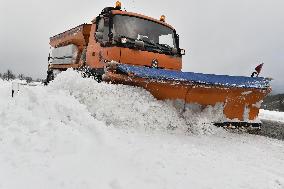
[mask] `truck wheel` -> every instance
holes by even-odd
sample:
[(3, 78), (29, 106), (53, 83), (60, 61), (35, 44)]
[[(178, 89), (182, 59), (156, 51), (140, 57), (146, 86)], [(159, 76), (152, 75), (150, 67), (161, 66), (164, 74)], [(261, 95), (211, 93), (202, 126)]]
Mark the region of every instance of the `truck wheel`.
[(99, 75), (95, 74), (94, 78), (98, 83), (102, 82), (102, 75)]
[(48, 85), (49, 82), (53, 80), (54, 80), (54, 74), (52, 70), (48, 70), (47, 73), (47, 77), (44, 83), (46, 85)]
[(102, 82), (102, 75), (98, 73), (97, 73), (95, 69), (91, 69), (88, 67), (83, 67), (78, 70), (81, 71), (81, 74), (83, 78), (94, 78), (98, 83)]

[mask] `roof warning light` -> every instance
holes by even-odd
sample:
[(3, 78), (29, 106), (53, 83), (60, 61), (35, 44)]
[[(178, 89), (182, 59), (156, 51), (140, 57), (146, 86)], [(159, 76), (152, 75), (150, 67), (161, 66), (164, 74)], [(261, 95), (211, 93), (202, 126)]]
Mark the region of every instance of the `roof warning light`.
[(164, 16), (166, 15), (162, 15), (160, 18), (160, 21), (165, 22), (166, 17)]
[(120, 1), (116, 1), (116, 3), (115, 8), (120, 9), (121, 9), (121, 2)]

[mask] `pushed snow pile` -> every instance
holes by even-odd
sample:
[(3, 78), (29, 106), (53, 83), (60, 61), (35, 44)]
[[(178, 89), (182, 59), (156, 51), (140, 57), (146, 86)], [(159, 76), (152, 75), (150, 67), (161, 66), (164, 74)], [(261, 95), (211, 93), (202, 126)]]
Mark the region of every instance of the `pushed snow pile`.
[(219, 123), (224, 122), (222, 121), (226, 119), (225, 118), (223, 114), (223, 104), (218, 104), (214, 107), (210, 106), (204, 109), (198, 105), (187, 105), (186, 110), (183, 114), (184, 120), (185, 118), (186, 123), (189, 127), (191, 132), (194, 134), (200, 135), (205, 134), (212, 134), (218, 132), (222, 132), (223, 130), (214, 126), (213, 125), (214, 122)]
[[(43, 87), (26, 87), (21, 89), (20, 93), (14, 98), (8, 96), (0, 99), (2, 105), (0, 109), (1, 130), (0, 133), (5, 134), (1, 136), (1, 141), (7, 144), (9, 144), (18, 149), (26, 151), (35, 150), (42, 151), (42, 152), (54, 149), (63, 152), (71, 150), (69, 149), (65, 149), (58, 146), (52, 146), (54, 142), (65, 143), (74, 143), (71, 139), (72, 137), (77, 138), (76, 136), (85, 131), (90, 132), (94, 131), (94, 125), (99, 125), (103, 123), (95, 120), (87, 110), (85, 106), (81, 104), (73, 97), (61, 91), (56, 91), (48, 90)], [(48, 140), (49, 146), (44, 146), (40, 143), (35, 145), (33, 139), (38, 140)], [(74, 146), (75, 149), (81, 146)], [(9, 149), (0, 149), (4, 151)]]
[(284, 112), (272, 111), (260, 109), (259, 117), (262, 119), (269, 120), (277, 121), (279, 122), (283, 122), (284, 124)]
[(185, 81), (189, 81), (195, 83), (213, 85), (219, 85), (227, 87), (255, 88), (264, 89), (269, 87), (269, 80), (265, 78), (260, 77), (254, 78), (250, 77), (238, 76), (218, 75), (212, 74), (206, 74), (190, 72), (183, 72), (171, 70), (158, 69), (154, 69), (145, 67), (128, 65), (124, 64), (119, 64), (118, 69), (122, 72), (126, 73), (131, 73), (139, 77), (160, 80)]
[[(0, 129), (0, 176), (1, 180), (0, 184), (0, 188), (10, 189), (11, 188), (50, 188), (48, 185), (52, 186), (51, 188), (61, 188), (62, 183), (58, 181), (57, 166), (64, 164), (64, 156), (73, 156), (68, 163), (79, 160), (80, 154), (91, 151), (97, 143), (99, 145), (100, 136), (97, 131), (103, 123), (95, 120), (87, 110), (85, 106), (81, 104), (73, 97), (61, 91), (53, 91), (43, 87), (32, 87), (28, 86), (21, 88), (20, 92), (15, 98), (11, 98), (11, 83), (3, 82), (0, 85)], [(68, 188), (77, 188), (75, 182), (73, 187), (65, 186)], [(59, 158), (54, 161), (55, 157)], [(65, 180), (61, 176), (61, 180)]]
[[(171, 102), (158, 101), (147, 91), (140, 88), (122, 85), (112, 85), (105, 83), (98, 83), (92, 79), (82, 78), (79, 73), (71, 70), (69, 70), (58, 75), (54, 82), (50, 83), (50, 88), (54, 90), (62, 90), (66, 91), (80, 101), (80, 103), (84, 104), (96, 119), (106, 122), (109, 125), (120, 127), (134, 128), (146, 130), (155, 130), (172, 131), (184, 133), (190, 131), (196, 134), (207, 134), (216, 132), (217, 128), (211, 123), (216, 120), (217, 115), (214, 116), (210, 115), (211, 111), (207, 109), (202, 112), (200, 110), (197, 117), (197, 114), (192, 112), (190, 107), (186, 107), (185, 112), (183, 112), (184, 105), (181, 101), (181, 106), (173, 106)], [(210, 120), (209, 118), (215, 118)]]

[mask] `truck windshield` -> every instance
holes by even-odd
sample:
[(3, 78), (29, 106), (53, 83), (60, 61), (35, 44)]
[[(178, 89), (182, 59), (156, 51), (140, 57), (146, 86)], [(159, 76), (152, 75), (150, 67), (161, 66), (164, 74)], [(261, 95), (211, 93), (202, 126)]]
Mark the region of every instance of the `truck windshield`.
[(170, 28), (161, 24), (148, 20), (136, 17), (123, 15), (115, 15), (113, 18), (113, 26), (112, 31), (115, 37), (116, 36), (123, 36), (128, 38), (141, 40), (152, 43), (157, 44), (163, 45), (167, 47), (176, 48), (176, 42), (175, 35), (173, 29)]

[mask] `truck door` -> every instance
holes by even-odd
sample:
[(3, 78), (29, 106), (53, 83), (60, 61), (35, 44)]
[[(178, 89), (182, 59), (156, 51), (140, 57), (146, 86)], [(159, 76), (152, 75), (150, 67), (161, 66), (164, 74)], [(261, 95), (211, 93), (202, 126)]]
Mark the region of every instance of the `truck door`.
[(89, 45), (87, 53), (89, 58), (87, 60), (87, 64), (92, 68), (103, 68), (105, 64), (105, 61), (111, 61), (113, 60), (119, 62), (120, 60), (120, 48), (113, 46), (111, 46), (110, 31), (109, 18), (107, 17), (103, 17), (98, 19), (97, 24), (95, 23), (93, 24), (91, 32)]

